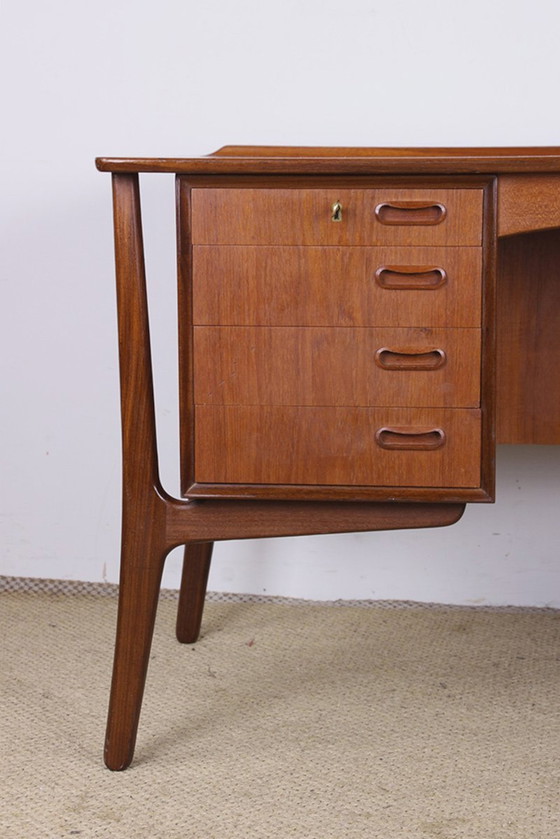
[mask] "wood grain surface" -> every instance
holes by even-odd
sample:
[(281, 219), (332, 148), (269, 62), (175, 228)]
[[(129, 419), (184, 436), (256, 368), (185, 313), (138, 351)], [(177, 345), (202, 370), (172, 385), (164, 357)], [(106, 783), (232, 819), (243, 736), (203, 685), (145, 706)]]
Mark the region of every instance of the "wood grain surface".
[[(286, 407), (282, 406), (197, 406), (196, 411), (196, 432), (195, 481), (203, 483), (338, 485), (437, 487), (480, 487), (481, 413), (474, 409)], [(447, 441), (443, 447), (432, 451), (388, 451), (375, 443), (376, 432), (385, 427), (405, 429), (412, 433), (442, 428)]]
[(476, 407), (480, 404), (481, 329), (387, 328), (383, 329), (306, 327), (194, 327), (194, 404), (239, 405), (407, 406)]
[(560, 174), (534, 174), (532, 175), (504, 175), (499, 178), (498, 189), (498, 236), (505, 236), (528, 231), (560, 227)]
[(429, 173), (457, 174), (462, 173), (476, 174), (480, 173), (499, 174), (503, 172), (523, 173), (532, 172), (560, 172), (560, 147), (540, 147), (372, 148), (292, 147), (264, 146), (227, 146), (210, 156), (193, 158), (152, 158), (146, 157), (128, 158), (100, 157), (95, 160), (100, 171), (134, 172), (205, 173), (211, 174), (230, 173), (236, 174), (253, 173), (313, 173), (354, 174), (399, 173), (410, 175)]
[[(479, 327), (481, 316), (482, 252), (478, 247), (375, 248), (240, 246), (194, 246), (193, 251), (193, 323), (212, 325), (407, 326)], [(376, 273), (385, 267), (391, 267), (402, 272), (443, 269), (446, 281), (438, 288), (385, 288), (376, 281)]]
[[(265, 188), (194, 188), (192, 192), (192, 244), (209, 244), (361, 246), (380, 245), (390, 246), (439, 245), (480, 245), (482, 232), (482, 189), (407, 188), (383, 187), (350, 189), (334, 185), (330, 188)], [(432, 223), (418, 224), (406, 214), (406, 206), (416, 203), (442, 205), (446, 213), (437, 215)], [(382, 204), (400, 204), (402, 222), (382, 223), (376, 210)], [(342, 205), (342, 220), (337, 223), (332, 221), (332, 206), (338, 202)]]
[(500, 240), (498, 257), (497, 354), (497, 440), (502, 443), (560, 444), (560, 377), (558, 373), (558, 361), (560, 357), (560, 229), (514, 236)]

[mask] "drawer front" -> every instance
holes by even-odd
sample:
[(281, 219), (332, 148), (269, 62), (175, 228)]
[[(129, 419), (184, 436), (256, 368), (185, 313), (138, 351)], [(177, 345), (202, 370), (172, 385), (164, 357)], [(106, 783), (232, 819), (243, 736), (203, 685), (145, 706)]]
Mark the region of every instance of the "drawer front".
[(480, 411), (475, 409), (371, 409), (367, 408), (198, 406), (196, 410), (195, 433), (195, 479), (198, 483), (307, 485), (471, 488), (480, 486)]
[(192, 244), (303, 245), (353, 246), (398, 245), (447, 245), (480, 246), (482, 239), (483, 190), (479, 188), (468, 189), (418, 188), (377, 188), (339, 189), (335, 185), (331, 188), (193, 188), (192, 193)]
[(270, 327), (194, 327), (194, 398), (197, 405), (396, 406), (478, 407), (480, 402), (480, 329), (440, 329), (420, 328), (382, 329)]
[(481, 320), (482, 252), (480, 248), (382, 248), (243, 246), (194, 246), (193, 251), (193, 323), (201, 325), (424, 326), (477, 327)]

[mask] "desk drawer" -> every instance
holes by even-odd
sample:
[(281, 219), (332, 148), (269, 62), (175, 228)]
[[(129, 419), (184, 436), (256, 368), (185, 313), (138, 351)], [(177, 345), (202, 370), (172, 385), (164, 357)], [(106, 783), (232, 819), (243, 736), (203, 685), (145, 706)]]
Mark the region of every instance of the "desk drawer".
[(480, 403), (480, 329), (388, 328), (384, 329), (269, 327), (194, 327), (194, 400), (196, 404), (231, 405), (405, 406), (478, 407)]
[(194, 475), (196, 483), (225, 484), (327, 485), (346, 486), (474, 488), (480, 486), (481, 414), (477, 409), (433, 409), (298, 407), (231, 407), (200, 406), (196, 408), (195, 461)]
[(331, 188), (192, 188), (192, 244), (301, 245), (355, 246), (390, 245), (445, 245), (480, 246), (482, 238), (483, 189), (477, 188), (468, 189), (420, 188), (339, 188), (335, 185)]
[(475, 247), (455, 248), (380, 248), (250, 246), (194, 246), (193, 251), (193, 323), (202, 325), (401, 326), (479, 326), (481, 318), (482, 250)]

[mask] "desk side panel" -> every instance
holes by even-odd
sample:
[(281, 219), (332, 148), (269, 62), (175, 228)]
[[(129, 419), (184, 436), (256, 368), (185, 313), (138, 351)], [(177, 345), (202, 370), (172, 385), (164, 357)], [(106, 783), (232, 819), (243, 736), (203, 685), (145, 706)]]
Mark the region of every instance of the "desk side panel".
[(536, 444), (560, 444), (560, 378), (558, 371), (560, 356), (560, 229), (508, 237), (499, 241), (498, 252), (497, 336), (497, 439), (499, 443)]

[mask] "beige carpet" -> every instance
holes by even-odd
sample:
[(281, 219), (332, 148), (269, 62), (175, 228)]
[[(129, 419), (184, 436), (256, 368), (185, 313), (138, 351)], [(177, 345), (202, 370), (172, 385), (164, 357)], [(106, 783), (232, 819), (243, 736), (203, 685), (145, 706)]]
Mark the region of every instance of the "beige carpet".
[(176, 839), (338, 839), (360, 837), (378, 839), (553, 839), (560, 836), (560, 613), (547, 610), (499, 610), (410, 606), (342, 606), (255, 602), (209, 602), (201, 641), (192, 647), (178, 645), (173, 636), (175, 601), (161, 601), (135, 762), (125, 773), (110, 773), (100, 762), (110, 673), (116, 601), (104, 588), (101, 595), (42, 592), (39, 584), (36, 592), (1, 592), (1, 782), (0, 835), (5, 839), (123, 838)]

